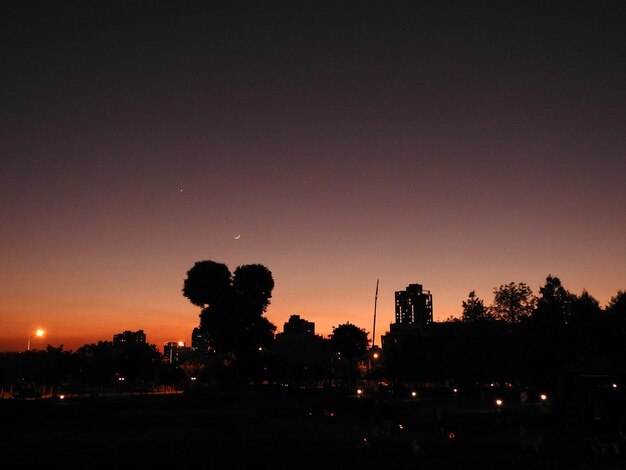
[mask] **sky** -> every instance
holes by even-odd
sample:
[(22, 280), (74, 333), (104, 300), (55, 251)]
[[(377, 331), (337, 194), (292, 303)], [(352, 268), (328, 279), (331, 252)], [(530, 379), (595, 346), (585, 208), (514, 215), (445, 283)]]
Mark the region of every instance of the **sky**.
[(200, 312), (181, 293), (186, 273), (198, 260), (215, 260), (233, 269), (244, 264), (263, 264), (272, 272), (276, 286), (266, 315), (280, 330), (292, 313), (315, 323), (318, 334), (329, 335), (333, 327), (348, 321), (372, 333), (376, 284), (378, 280), (376, 343), (394, 320), (394, 292), (416, 282), (432, 293), (435, 321), (461, 315), (461, 303), (472, 289), (490, 305), (495, 287), (511, 282), (526, 282), (536, 294), (548, 275), (556, 276), (576, 295), (587, 289), (603, 306), (626, 285), (626, 23), (615, 2), (383, 2), (308, 2), (2, 2), (0, 9), (0, 248), (0, 351), (22, 351), (37, 328), (46, 329), (46, 337), (32, 339), (31, 348), (60, 347), (71, 351), (123, 331), (144, 329), (148, 342), (161, 349), (164, 341), (189, 341)]

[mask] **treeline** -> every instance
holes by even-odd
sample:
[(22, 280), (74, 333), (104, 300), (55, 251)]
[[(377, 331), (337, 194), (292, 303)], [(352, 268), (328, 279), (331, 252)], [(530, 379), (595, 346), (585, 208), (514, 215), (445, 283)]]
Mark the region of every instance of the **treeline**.
[(548, 276), (536, 296), (526, 283), (509, 283), (494, 289), (492, 302), (489, 306), (472, 291), (462, 303), (462, 316), (411, 330), (381, 350), (370, 348), (367, 331), (349, 323), (340, 324), (328, 338), (302, 332), (275, 334), (276, 328), (265, 316), (275, 282), (269, 269), (259, 264), (239, 266), (232, 274), (225, 265), (212, 261), (198, 261), (188, 272), (183, 284), (183, 295), (200, 308), (199, 327), (207, 341), (204, 351), (186, 352), (175, 365), (164, 359), (154, 345), (138, 343), (115, 344), (105, 341), (83, 346), (74, 352), (48, 346), (46, 350), (0, 354), (0, 379), (5, 390), (17, 384), (44, 385), (82, 393), (101, 390), (147, 391), (164, 384), (182, 387), (213, 383), (294, 383), (300, 385), (353, 386), (358, 380), (416, 384), (427, 382), (456, 384), (465, 389), (490, 381), (554, 385), (564, 373), (589, 368), (596, 372), (619, 374), (626, 363), (626, 292), (620, 290), (604, 309), (586, 290), (578, 296), (566, 290), (558, 277)]
[(164, 386), (180, 390), (205, 384), (271, 383), (309, 385), (332, 381), (337, 384), (354, 385), (361, 376), (360, 362), (367, 353), (367, 332), (349, 323), (336, 326), (329, 338), (313, 335), (277, 335), (264, 346), (256, 346), (253, 352), (240, 356), (235, 351), (211, 349), (205, 352), (187, 350), (179, 353), (179, 361), (172, 364), (153, 344), (128, 342), (119, 344), (107, 341), (84, 345), (74, 352), (63, 350), (63, 346), (57, 347), (47, 346), (45, 350), (33, 350), (17, 353), (0, 353), (0, 381), (4, 393), (26, 387), (67, 394), (89, 394), (157, 391)]
[(54, 393), (96, 394), (102, 392), (136, 391), (140, 392), (152, 389), (158, 384), (170, 384), (178, 382), (185, 376), (180, 370), (162, 361), (162, 356), (154, 344), (134, 343), (117, 344), (107, 341), (100, 341), (96, 344), (87, 344), (74, 351), (48, 345), (45, 350), (33, 350), (17, 353), (0, 353), (0, 377), (3, 393), (22, 388), (44, 389)]
[(534, 384), (556, 388), (563, 376), (588, 374), (621, 376), (626, 370), (626, 292), (620, 290), (603, 309), (587, 290), (578, 295), (568, 292), (558, 277), (549, 275), (536, 296), (526, 283), (510, 283), (494, 288), (492, 304), (488, 306), (472, 291), (462, 303), (462, 316), (431, 325), (424, 330), (415, 341), (408, 341), (388, 350), (385, 359), (387, 376), (407, 381), (439, 381), (450, 380), (466, 388), (476, 384), (489, 382)]

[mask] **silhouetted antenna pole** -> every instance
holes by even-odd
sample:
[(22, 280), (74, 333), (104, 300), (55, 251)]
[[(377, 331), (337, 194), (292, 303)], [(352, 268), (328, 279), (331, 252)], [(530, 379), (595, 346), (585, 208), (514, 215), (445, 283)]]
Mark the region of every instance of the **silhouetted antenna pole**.
[(372, 348), (375, 347), (375, 341), (376, 321), (376, 314), (377, 302), (378, 292), (379, 280), (377, 279), (376, 289), (375, 294), (375, 301), (374, 310), (373, 325), (372, 344)]

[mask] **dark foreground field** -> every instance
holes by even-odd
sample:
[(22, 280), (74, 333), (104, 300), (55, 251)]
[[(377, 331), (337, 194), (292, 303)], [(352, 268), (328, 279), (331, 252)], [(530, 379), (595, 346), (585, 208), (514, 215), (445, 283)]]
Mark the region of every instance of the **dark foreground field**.
[[(392, 424), (386, 431), (373, 428), (378, 405), (375, 400), (333, 393), (309, 392), (264, 387), (218, 389), (192, 394), (21, 401), (1, 400), (0, 447), (3, 463), (11, 461), (27, 468), (116, 468), (145, 467), (154, 465), (213, 469), (268, 468), (321, 469), (458, 469), (465, 468), (498, 469), (626, 469), (626, 443), (601, 445), (605, 437), (601, 429), (587, 426), (564, 426), (554, 415), (535, 409), (510, 411), (499, 422), (492, 410), (457, 402), (445, 402), (447, 430), (442, 436), (436, 424), (434, 402), (416, 400), (390, 401), (385, 412)], [(532, 440), (539, 435), (539, 449), (521, 447), (519, 424), (524, 424)]]

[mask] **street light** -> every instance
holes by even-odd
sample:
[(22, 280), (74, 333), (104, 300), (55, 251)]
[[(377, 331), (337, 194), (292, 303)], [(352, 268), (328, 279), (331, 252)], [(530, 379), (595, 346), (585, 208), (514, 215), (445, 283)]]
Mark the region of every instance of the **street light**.
[(37, 329), (35, 333), (28, 338), (27, 349), (27, 351), (30, 351), (30, 343), (32, 338), (36, 337), (40, 337), (44, 336), (45, 332), (41, 329)]

